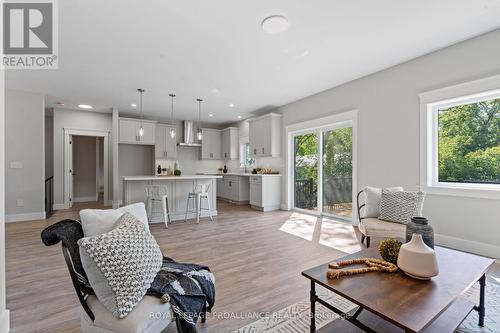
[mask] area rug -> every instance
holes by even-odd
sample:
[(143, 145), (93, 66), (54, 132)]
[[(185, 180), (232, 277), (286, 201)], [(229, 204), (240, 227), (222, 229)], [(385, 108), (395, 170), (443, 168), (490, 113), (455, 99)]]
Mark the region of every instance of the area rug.
[[(232, 332), (236, 333), (309, 333), (310, 318), (309, 314), (310, 308), (309, 298), (287, 307), (257, 321)], [(482, 328), (477, 325), (478, 321), (478, 313), (474, 311), (467, 317), (456, 332), (463, 333), (496, 333), (500, 332), (500, 286), (489, 282), (487, 286), (485, 327)], [(323, 288), (317, 287), (317, 294), (331, 304), (345, 312), (351, 311), (356, 305), (345, 299)], [(316, 325), (318, 329), (339, 318), (337, 315), (320, 304), (316, 303), (316, 312), (317, 314)], [(477, 283), (466, 293), (463, 296), (476, 302), (479, 298), (479, 287)]]

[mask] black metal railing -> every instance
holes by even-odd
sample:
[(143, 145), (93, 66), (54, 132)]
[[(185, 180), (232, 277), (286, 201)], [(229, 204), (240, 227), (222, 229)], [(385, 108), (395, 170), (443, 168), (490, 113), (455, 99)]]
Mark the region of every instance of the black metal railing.
[(45, 181), (45, 206), (46, 218), (48, 218), (54, 213), (53, 206), (53, 176), (46, 178)]
[(311, 209), (317, 206), (317, 195), (316, 182), (311, 178), (309, 179), (300, 179), (295, 181), (295, 207), (305, 209)]

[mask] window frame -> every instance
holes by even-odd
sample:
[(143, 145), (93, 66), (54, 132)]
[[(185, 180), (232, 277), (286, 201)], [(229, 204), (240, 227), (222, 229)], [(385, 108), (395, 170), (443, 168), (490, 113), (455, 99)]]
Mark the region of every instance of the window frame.
[(245, 155), (245, 145), (249, 145), (250, 144), (249, 139), (248, 137), (241, 137), (240, 140), (239, 145), (239, 149), (240, 153), (239, 158), (240, 169), (251, 168), (255, 167), (255, 161), (252, 157), (253, 163), (254, 164), (248, 164), (247, 166), (246, 162), (248, 159), (249, 155)]
[(438, 114), (440, 109), (466, 104), (469, 104), (492, 99), (500, 98), (500, 76), (496, 76), (488, 78), (420, 94), (420, 108), (421, 112), (420, 123), (420, 186), (428, 193), (440, 195), (465, 196), (466, 197), (500, 199), (500, 184), (460, 183), (440, 182), (438, 176), (439, 176), (438, 163), (438, 146), (439, 142), (438, 131)]

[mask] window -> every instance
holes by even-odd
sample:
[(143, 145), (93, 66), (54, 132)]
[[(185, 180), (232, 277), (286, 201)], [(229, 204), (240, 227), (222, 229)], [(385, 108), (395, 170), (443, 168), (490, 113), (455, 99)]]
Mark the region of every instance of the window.
[(249, 142), (242, 142), (240, 145), (240, 167), (243, 168), (249, 168), (254, 166), (254, 160), (250, 155), (250, 146)]
[(492, 90), (485, 92), (456, 98), (446, 99), (437, 102), (425, 103), (423, 124), (426, 131), (423, 158), (426, 165), (425, 185), (431, 188), (436, 188), (464, 190), (473, 190), (500, 191), (500, 90)]

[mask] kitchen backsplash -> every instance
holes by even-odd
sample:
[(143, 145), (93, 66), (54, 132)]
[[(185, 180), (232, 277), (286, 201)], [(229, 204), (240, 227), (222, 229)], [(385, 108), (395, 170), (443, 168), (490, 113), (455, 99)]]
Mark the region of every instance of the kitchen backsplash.
[[(205, 160), (199, 160), (199, 148), (189, 147), (178, 147), (177, 152), (177, 160), (180, 166), (180, 168), (183, 174), (210, 173), (217, 173), (219, 168), (223, 167), (226, 162), (229, 172), (241, 172), (239, 161)], [(265, 157), (261, 158), (257, 158), (256, 163), (256, 167), (271, 169), (280, 173), (283, 173), (284, 167), (283, 158)], [(155, 170), (159, 164), (163, 168), (174, 167), (175, 160), (160, 159), (156, 159)]]

